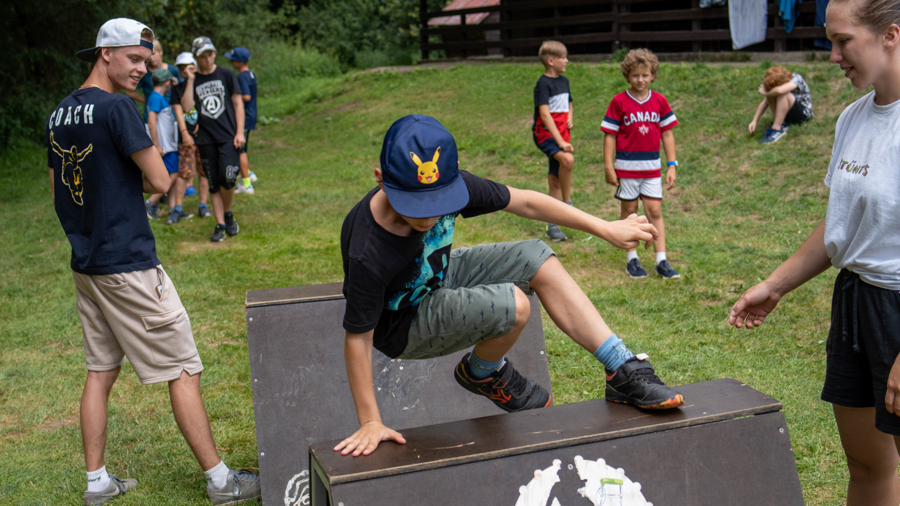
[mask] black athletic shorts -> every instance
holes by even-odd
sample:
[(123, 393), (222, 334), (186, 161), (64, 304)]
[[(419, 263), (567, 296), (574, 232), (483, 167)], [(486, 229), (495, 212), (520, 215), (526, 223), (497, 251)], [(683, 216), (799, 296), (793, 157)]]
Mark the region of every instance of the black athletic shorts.
[(245, 141), (244, 145), (240, 148), (238, 149), (238, 153), (240, 154), (247, 153), (248, 149), (249, 142), (249, 138), (251, 131), (252, 130), (245, 130), (244, 133), (245, 137)]
[(792, 106), (786, 114), (785, 119), (789, 125), (793, 125), (801, 123), (810, 119), (805, 115), (803, 107), (800, 102), (800, 100), (795, 100)]
[(201, 162), (209, 182), (209, 193), (217, 193), (219, 189), (232, 190), (235, 186), (236, 180), (240, 171), (240, 162), (238, 150), (234, 147), (233, 140), (219, 144), (204, 144), (198, 146)]
[(535, 144), (544, 154), (548, 156), (548, 173), (558, 177), (559, 175), (560, 163), (555, 159), (553, 155), (558, 152), (563, 151), (552, 137), (539, 144), (537, 138), (533, 132), (533, 140)]
[(841, 406), (853, 408), (876, 407), (876, 428), (882, 432), (900, 437), (900, 416), (887, 412), (885, 405), (885, 398), (889, 373), (900, 350), (900, 292), (883, 289), (866, 283), (856, 274), (843, 268), (836, 279), (832, 301), (831, 326), (826, 346), (827, 363), (825, 382), (821, 396), (822, 400)]

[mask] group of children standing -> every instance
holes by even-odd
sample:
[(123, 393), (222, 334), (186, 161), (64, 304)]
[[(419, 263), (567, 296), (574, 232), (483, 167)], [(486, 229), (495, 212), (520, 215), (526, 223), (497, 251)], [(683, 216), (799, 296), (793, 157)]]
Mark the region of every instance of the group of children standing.
[[(232, 210), (234, 192), (253, 194), (256, 177), (249, 169), (247, 142), (251, 131), (255, 129), (257, 116), (257, 79), (249, 68), (250, 50), (239, 46), (224, 54), (238, 74), (215, 64), (217, 50), (208, 37), (198, 37), (193, 41), (192, 51), (179, 54), (174, 66), (162, 62), (163, 51), (159, 40), (154, 40), (151, 56), (147, 63), (147, 72), (138, 84), (144, 96), (133, 91), (125, 92), (137, 101), (145, 103), (144, 118), (148, 134), (162, 157), (170, 176), (171, 184), (168, 193), (151, 195), (144, 203), (149, 219), (157, 219), (161, 200), (169, 203), (168, 225), (195, 216), (183, 209), (184, 197), (199, 193), (198, 214), (200, 218), (214, 216), (217, 223), (210, 240), (217, 243), (240, 232)], [(199, 176), (199, 192), (193, 188), (195, 169)], [(213, 210), (208, 209), (211, 196)]]

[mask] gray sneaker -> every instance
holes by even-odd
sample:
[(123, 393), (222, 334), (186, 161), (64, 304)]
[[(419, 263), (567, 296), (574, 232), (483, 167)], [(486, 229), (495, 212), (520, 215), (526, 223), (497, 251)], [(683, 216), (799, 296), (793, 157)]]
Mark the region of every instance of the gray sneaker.
[(84, 505), (89, 506), (102, 505), (114, 497), (121, 495), (138, 486), (138, 481), (131, 479), (120, 480), (115, 475), (109, 474), (110, 481), (109, 485), (105, 491), (92, 493), (84, 492)]
[(207, 488), (207, 495), (214, 505), (234, 505), (256, 499), (261, 497), (261, 491), (259, 477), (254, 473), (246, 469), (235, 471), (230, 469), (226, 483), (221, 489), (215, 490)]
[(559, 242), (567, 239), (567, 237), (559, 228), (556, 224), (548, 224), (547, 230), (545, 231), (545, 235), (553, 241), (555, 242)]
[(153, 220), (158, 219), (158, 212), (159, 208), (158, 203), (152, 203), (149, 199), (145, 201), (145, 208), (148, 218)]
[(211, 214), (207, 206), (201, 206), (199, 207), (198, 208), (198, 215), (201, 219), (210, 216)]

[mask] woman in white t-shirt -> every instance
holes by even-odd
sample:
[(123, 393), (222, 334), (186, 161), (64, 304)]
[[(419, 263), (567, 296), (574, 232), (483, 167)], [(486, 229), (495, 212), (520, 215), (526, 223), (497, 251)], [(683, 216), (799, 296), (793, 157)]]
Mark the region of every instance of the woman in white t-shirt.
[(849, 106), (838, 119), (832, 156), (825, 182), (830, 189), (827, 214), (803, 245), (765, 280), (745, 292), (731, 310), (729, 323), (737, 327), (755, 328), (774, 310), (781, 297), (832, 266), (841, 270), (835, 283), (830, 331), (828, 336), (826, 377), (821, 399), (831, 403), (850, 471), (847, 505), (897, 505), (900, 501), (900, 480), (897, 473), (900, 442), (900, 259), (900, 136), (900, 12), (900, 0), (832, 0), (828, 7), (826, 29), (833, 44), (831, 61), (840, 66), (857, 90), (874, 86), (874, 90)]

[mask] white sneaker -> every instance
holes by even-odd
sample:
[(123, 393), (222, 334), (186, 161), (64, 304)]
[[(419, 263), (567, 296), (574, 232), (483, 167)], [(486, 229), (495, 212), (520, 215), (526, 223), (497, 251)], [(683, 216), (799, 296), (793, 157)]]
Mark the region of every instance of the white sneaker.
[(254, 194), (255, 191), (253, 186), (252, 183), (248, 186), (243, 188), (243, 193), (248, 194)]
[(257, 180), (258, 179), (254, 172), (250, 171), (249, 177), (251, 182), (251, 183), (255, 183)]

